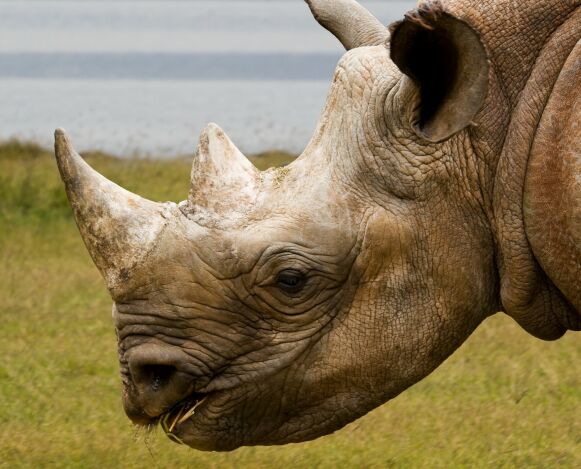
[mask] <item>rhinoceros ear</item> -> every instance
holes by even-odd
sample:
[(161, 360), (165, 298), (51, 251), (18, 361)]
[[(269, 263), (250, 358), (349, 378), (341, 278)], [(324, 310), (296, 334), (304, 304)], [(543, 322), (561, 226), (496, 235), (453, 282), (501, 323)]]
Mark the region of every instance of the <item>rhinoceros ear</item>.
[(342, 43), (346, 50), (364, 46), (369, 46), (383, 44), (387, 41), (389, 35), (386, 27), (380, 22), (365, 8), (354, 0), (305, 0), (319, 24), (329, 31)]
[(446, 12), (438, 2), (429, 2), (406, 15), (404, 20), (391, 26), (390, 52), (392, 60), (409, 79), (406, 83), (406, 88), (413, 88), (411, 95), (416, 96), (413, 100), (412, 125), (415, 132), (421, 137), (431, 142), (439, 142), (445, 140), (469, 125), (476, 114), (481, 108), (487, 95), (489, 66), (487, 54), (478, 34), (470, 25)]

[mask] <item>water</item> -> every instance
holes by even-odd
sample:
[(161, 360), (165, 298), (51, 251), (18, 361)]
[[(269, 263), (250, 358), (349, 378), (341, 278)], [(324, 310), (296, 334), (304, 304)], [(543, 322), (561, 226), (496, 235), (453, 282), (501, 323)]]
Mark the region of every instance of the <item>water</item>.
[(6, 127), (13, 136), (37, 141), (48, 145), (52, 144), (52, 131), (59, 126), (65, 127), (71, 134), (76, 146), (81, 149), (102, 149), (117, 155), (128, 156), (136, 153), (154, 156), (169, 156), (194, 152), (200, 130), (209, 122), (215, 122), (222, 126), (237, 145), (248, 154), (275, 147), (297, 153), (311, 136), (328, 87), (326, 82), (296, 81), (144, 81), (122, 80), (105, 81), (53, 80), (27, 80), (2, 80), (2, 108), (0, 121), (10, 123)]
[[(276, 148), (298, 153), (306, 145), (314, 129), (324, 102), (334, 67), (343, 52), (337, 40), (315, 23), (303, 0), (119, 1), (0, 1), (0, 139), (15, 137), (51, 146), (54, 127), (66, 127), (80, 150), (100, 149), (122, 156), (134, 155), (168, 156), (193, 152), (202, 127), (212, 120), (222, 126), (242, 150), (251, 153)], [(400, 17), (415, 1), (362, 1), (386, 24)]]

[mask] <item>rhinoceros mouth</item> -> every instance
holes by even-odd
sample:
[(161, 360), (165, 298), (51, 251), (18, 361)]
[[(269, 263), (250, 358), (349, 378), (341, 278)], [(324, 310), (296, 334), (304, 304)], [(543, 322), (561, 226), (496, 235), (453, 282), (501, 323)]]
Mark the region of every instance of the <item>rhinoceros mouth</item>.
[(173, 433), (176, 428), (193, 417), (196, 411), (208, 398), (208, 394), (204, 394), (196, 393), (177, 404), (168, 411), (158, 417), (158, 422), (165, 433), (171, 440), (183, 445), (183, 441), (174, 433)]

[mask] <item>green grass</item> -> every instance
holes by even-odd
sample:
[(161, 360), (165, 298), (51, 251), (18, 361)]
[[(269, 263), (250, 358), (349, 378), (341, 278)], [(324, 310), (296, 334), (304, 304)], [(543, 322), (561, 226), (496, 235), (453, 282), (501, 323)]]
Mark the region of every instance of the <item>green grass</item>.
[[(201, 453), (171, 443), (159, 430), (149, 435), (135, 431), (121, 409), (115, 338), (106, 290), (77, 233), (51, 154), (37, 146), (11, 142), (0, 146), (0, 442), (0, 467), (103, 468), (269, 468), (292, 467), (317, 468), (413, 468), (488, 467), (525, 468), (581, 467), (581, 348), (578, 334), (569, 334), (553, 344), (533, 339), (502, 314), (486, 321), (458, 352), (429, 377), (389, 403), (333, 435), (309, 443), (279, 447), (244, 448), (228, 454)], [(131, 190), (156, 200), (182, 200), (187, 193), (189, 166), (188, 160), (160, 161), (137, 160), (123, 161), (94, 153), (88, 159), (101, 172)], [(289, 162), (289, 155), (271, 154), (253, 158), (259, 167)]]

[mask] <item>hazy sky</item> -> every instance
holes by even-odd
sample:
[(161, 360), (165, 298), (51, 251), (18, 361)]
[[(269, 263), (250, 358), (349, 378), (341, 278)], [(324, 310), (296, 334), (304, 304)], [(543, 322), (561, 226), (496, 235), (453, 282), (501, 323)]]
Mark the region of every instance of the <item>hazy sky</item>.
[[(27, 52), (282, 52), (326, 52), (341, 51), (337, 41), (316, 25), (304, 0), (248, 0), (114, 1), (51, 1), (22, 1), (0, 1), (0, 53)], [(397, 19), (414, 5), (414, 0), (394, 1), (361, 1), (386, 24)]]
[[(192, 152), (202, 129), (209, 122), (218, 122), (242, 149), (251, 153), (276, 148), (298, 153), (308, 142), (316, 126), (336, 64), (344, 50), (338, 41), (315, 22), (304, 0), (272, 0), (114, 1), (0, 0), (0, 139), (17, 138), (36, 141), (49, 147), (55, 127), (67, 127), (80, 150), (97, 148), (119, 155), (139, 155), (170, 156)], [(414, 6), (415, 0), (397, 1), (362, 1), (385, 24), (398, 19)]]

